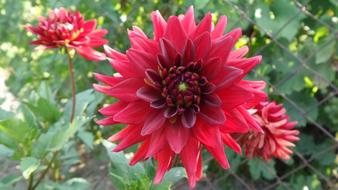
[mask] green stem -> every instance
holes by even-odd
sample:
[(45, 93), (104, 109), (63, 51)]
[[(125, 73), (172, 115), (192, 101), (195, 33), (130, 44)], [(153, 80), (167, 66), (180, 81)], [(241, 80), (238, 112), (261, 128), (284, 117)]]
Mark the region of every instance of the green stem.
[(66, 52), (68, 60), (68, 65), (70, 76), (72, 92), (72, 107), (70, 119), (70, 123), (72, 123), (74, 118), (76, 106), (76, 89), (74, 75), (74, 66), (72, 56), (71, 56), (69, 51), (66, 47)]
[(41, 182), (47, 174), (53, 163), (57, 156), (58, 152), (54, 152), (52, 157), (50, 161), (47, 166), (47, 167), (40, 176), (37, 181), (32, 187), (30, 190), (35, 190), (37, 187)]
[(29, 178), (29, 184), (27, 190), (34, 190), (32, 189), (33, 185), (33, 176), (34, 178), (33, 174), (34, 173), (32, 173)]

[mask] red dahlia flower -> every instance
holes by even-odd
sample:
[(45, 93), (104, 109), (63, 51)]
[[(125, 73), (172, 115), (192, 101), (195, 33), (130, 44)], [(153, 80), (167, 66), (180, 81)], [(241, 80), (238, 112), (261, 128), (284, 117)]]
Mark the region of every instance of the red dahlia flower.
[(288, 115), (285, 114), (286, 111), (282, 104), (277, 105), (275, 102), (262, 102), (253, 109), (251, 111), (256, 121), (261, 127), (265, 133), (250, 132), (240, 136), (239, 140), (240, 144), (244, 147), (246, 156), (250, 158), (254, 156), (260, 157), (267, 161), (271, 159), (273, 155), (274, 156), (281, 159), (290, 159), (290, 155), (293, 152), (287, 147), (291, 147), (296, 146), (292, 143), (299, 140), (297, 136), (299, 133), (299, 131), (293, 129), (297, 123), (296, 121), (290, 122), (289, 121)]
[(66, 11), (63, 7), (59, 9), (55, 9), (50, 12), (48, 18), (42, 17), (39, 18), (39, 24), (36, 26), (26, 26), (26, 29), (38, 36), (38, 39), (32, 42), (32, 44), (39, 45), (45, 48), (54, 48), (65, 47), (75, 49), (80, 55), (89, 60), (94, 60), (96, 61), (105, 59), (105, 54), (101, 53), (97, 51), (93, 50), (93, 48), (99, 47), (109, 42), (102, 37), (108, 32), (103, 29), (96, 30), (96, 20), (85, 21), (82, 15), (78, 12)]
[(96, 74), (96, 78), (107, 85), (94, 85), (95, 89), (106, 94), (119, 99), (119, 101), (99, 110), (106, 118), (96, 123), (103, 125), (109, 125), (119, 123), (128, 124), (123, 130), (110, 137), (109, 141), (121, 141), (114, 151), (120, 151), (134, 144), (142, 143), (132, 159), (130, 164), (153, 157), (158, 163), (154, 183), (159, 183), (166, 171), (170, 168), (175, 156), (178, 155), (187, 173), (190, 187), (194, 187), (196, 180), (200, 179), (202, 174), (202, 147), (206, 148), (225, 169), (230, 167), (224, 152), (224, 143), (237, 152), (241, 152), (240, 147), (230, 135), (230, 133), (242, 133), (252, 129), (256, 131), (262, 130), (244, 107), (266, 99), (265, 94), (259, 90), (259, 87), (264, 86), (264, 82), (254, 82), (243, 79), (249, 71), (261, 61), (261, 57), (243, 58), (248, 51), (247, 47), (232, 51), (235, 43), (241, 35), (241, 29), (236, 29), (224, 35), (227, 20), (223, 15), (214, 28), (212, 22), (212, 16), (209, 12), (198, 25), (195, 24), (193, 8), (190, 8), (185, 15), (169, 17), (167, 23), (162, 17), (158, 11), (151, 13), (154, 27), (154, 39), (149, 39), (137, 26), (128, 32), (132, 47), (124, 54), (105, 46), (105, 50), (110, 62), (118, 73), (114, 76), (107, 76)]

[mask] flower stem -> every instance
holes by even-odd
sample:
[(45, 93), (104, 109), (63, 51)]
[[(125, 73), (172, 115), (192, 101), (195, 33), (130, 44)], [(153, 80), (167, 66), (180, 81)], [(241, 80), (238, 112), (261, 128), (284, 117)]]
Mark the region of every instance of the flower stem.
[(47, 174), (53, 163), (57, 156), (58, 152), (54, 152), (50, 161), (47, 166), (47, 167), (40, 176), (37, 181), (32, 187), (32, 188), (30, 189), (35, 190), (37, 187), (41, 182)]
[(33, 172), (29, 177), (29, 184), (27, 190), (33, 190), (33, 177), (34, 179)]
[(71, 83), (72, 91), (72, 108), (71, 113), (70, 120), (71, 124), (73, 122), (76, 106), (76, 89), (74, 75), (74, 66), (72, 56), (71, 56), (69, 51), (67, 47), (66, 49), (66, 53), (68, 58), (68, 66), (70, 74)]

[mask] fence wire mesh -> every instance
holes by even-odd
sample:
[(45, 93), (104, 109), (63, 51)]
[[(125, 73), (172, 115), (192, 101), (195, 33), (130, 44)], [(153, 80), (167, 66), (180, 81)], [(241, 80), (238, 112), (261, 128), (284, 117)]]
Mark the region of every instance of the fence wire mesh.
[[(226, 183), (231, 183), (233, 189), (246, 189), (250, 190), (259, 189), (267, 190), (276, 189), (285, 189), (287, 190), (298, 189), (295, 184), (299, 183), (299, 189), (321, 189), (315, 185), (311, 186), (306, 182), (297, 182), (294, 177), (299, 173), (305, 173), (310, 176), (315, 176), (323, 189), (337, 189), (337, 160), (332, 160), (328, 167), (332, 167), (333, 174), (322, 169), (316, 162), (321, 159), (329, 152), (336, 154), (338, 145), (335, 131), (324, 121), (319, 121), (310, 116), (314, 111), (336, 98), (338, 94), (337, 84), (331, 80), (328, 80), (325, 72), (320, 72), (310, 63), (315, 61), (318, 51), (322, 51), (333, 42), (328, 41), (315, 47), (305, 54), (290, 49), (291, 41), (287, 42), (280, 39), (279, 35), (292, 24), (295, 20), (305, 17), (328, 29), (329, 33), (335, 37), (331, 40), (337, 40), (337, 25), (319, 20), (319, 15), (311, 12), (311, 1), (291, 1), (291, 6), (293, 6), (298, 10), (292, 15), (288, 15), (284, 18), (285, 22), (280, 24), (280, 28), (276, 29), (272, 32), (257, 22), (257, 15), (252, 16), (253, 13), (248, 12), (248, 7), (236, 1), (230, 0), (223, 0), (224, 6), (228, 6), (241, 18), (228, 28), (233, 28), (244, 23), (249, 23), (249, 28), (253, 28), (260, 33), (251, 33), (245, 30), (243, 34), (247, 36), (252, 40), (258, 35), (262, 35), (271, 41), (259, 47), (252, 53), (256, 55), (271, 51), (280, 50), (287, 58), (284, 60), (292, 60), (294, 67), (280, 77), (280, 79), (275, 81), (267, 80), (265, 73), (261, 73), (261, 65), (254, 69), (255, 76), (267, 82), (267, 88), (270, 96), (279, 98), (279, 101), (289, 105), (288, 112), (295, 112), (298, 119), (301, 118), (305, 121), (297, 129), (306, 134), (309, 130), (314, 132), (310, 134), (315, 138), (319, 136), (329, 142), (330, 146), (324, 147), (312, 155), (304, 154), (304, 152), (298, 150), (308, 145), (301, 143), (297, 143), (293, 156), (293, 164), (279, 164), (281, 168), (277, 168), (268, 164), (262, 172), (269, 173), (273, 176), (271, 179), (256, 180), (246, 173), (241, 173), (242, 170), (232, 168), (217, 176), (206, 175), (200, 183), (198, 187), (202, 189), (207, 189), (214, 190), (227, 188)], [(289, 93), (285, 93), (283, 86), (298, 77), (304, 77), (304, 72), (325, 86), (325, 91), (317, 101), (305, 106), (299, 99), (292, 97)], [(337, 58), (336, 57), (326, 61), (327, 67), (337, 68)], [(279, 68), (283, 63), (264, 62), (264, 56), (262, 65), (269, 64)], [(175, 189), (181, 189), (187, 186), (183, 180), (175, 186)], [(247, 165), (250, 160), (246, 159), (242, 159), (236, 166)], [(270, 10), (270, 14), (275, 14), (275, 18), (282, 16), (276, 14), (278, 10)], [(261, 11), (257, 6), (256, 13)], [(338, 110), (333, 110), (333, 112), (338, 112)], [(305, 22), (302, 26), (306, 27)], [(206, 161), (208, 164), (211, 160)], [(280, 169), (284, 171), (277, 171)]]
[[(94, 3), (90, 0), (26, 0), (19, 3), (6, 3), (6, 7), (0, 9), (8, 10), (7, 17), (0, 18), (0, 23), (6, 24), (11, 17), (11, 23), (20, 22), (15, 20), (20, 18), (25, 6), (41, 7), (33, 10), (41, 11), (62, 6), (79, 10), (88, 18), (98, 18), (101, 27), (109, 30), (109, 45), (122, 52), (130, 46), (126, 29), (135, 25), (143, 29), (148, 36), (152, 36), (152, 29), (149, 13), (157, 8), (166, 19), (171, 15), (181, 14), (191, 5), (195, 5), (196, 20), (200, 20), (207, 11), (214, 13), (214, 22), (221, 15), (226, 15), (228, 19), (227, 32), (239, 26), (243, 30), (243, 34), (236, 46), (248, 45), (250, 49), (249, 55), (263, 55), (262, 63), (251, 71), (249, 78), (253, 80), (264, 80), (267, 84), (266, 90), (270, 98), (285, 105), (291, 121), (297, 120), (299, 123), (296, 128), (300, 131), (300, 140), (293, 149), (292, 159), (288, 161), (283, 161), (276, 159), (266, 163), (258, 159), (248, 159), (226, 148), (226, 154), (231, 166), (229, 170), (223, 170), (207, 152), (203, 152), (203, 167), (204, 175), (197, 185), (196, 189), (210, 190), (233, 189), (263, 190), (326, 189), (338, 189), (337, 181), (338, 177), (338, 84), (337, 73), (338, 67), (337, 50), (338, 26), (338, 4), (336, 0), (192, 0), (188, 1), (178, 0), (153, 1), (147, 0), (98, 0)], [(33, 59), (29, 62), (14, 56), (11, 60), (12, 67), (24, 72), (29, 71), (35, 75), (31, 77), (19, 74), (11, 76), (13, 80), (7, 80), (12, 91), (19, 94), (21, 87), (16, 86), (15, 81), (30, 83), (33, 87), (23, 88), (21, 95), (33, 88), (37, 83), (29, 81), (44, 70), (56, 74), (55, 62), (62, 60), (58, 57), (47, 57), (44, 65)], [(16, 31), (21, 31), (12, 41), (16, 42), (23, 37), (28, 43), (29, 39), (20, 25), (29, 22), (23, 18), (23, 23), (16, 27), (0, 30), (2, 38), (8, 40)], [(100, 186), (102, 182), (110, 180), (110, 175), (98, 179), (96, 162), (91, 170), (87, 171), (89, 178), (95, 175), (93, 189), (105, 189)], [(109, 70), (101, 64), (88, 64), (79, 60), (82, 69), (89, 73), (97, 66), (100, 73)], [(182, 179), (171, 188), (173, 189), (189, 189), (186, 179)], [(104, 138), (109, 136), (113, 131), (109, 129), (94, 129), (102, 132)], [(78, 88), (85, 88), (96, 80), (90, 79), (87, 83), (81, 84)], [(10, 0), (0, 0), (0, 4)]]

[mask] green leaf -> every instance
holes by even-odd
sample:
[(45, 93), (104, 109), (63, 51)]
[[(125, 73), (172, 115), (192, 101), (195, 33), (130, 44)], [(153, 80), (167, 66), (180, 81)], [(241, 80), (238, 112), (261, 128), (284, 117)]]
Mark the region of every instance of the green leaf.
[(272, 160), (268, 162), (267, 163), (260, 159), (256, 158), (248, 161), (249, 169), (251, 175), (254, 180), (258, 180), (262, 175), (265, 179), (269, 179), (270, 180), (275, 178), (276, 176), (276, 172), (274, 166), (274, 161)]
[(2, 109), (0, 109), (0, 121), (8, 119), (14, 117), (14, 113), (9, 112)]
[(302, 91), (300, 92), (295, 92), (288, 96), (289, 100), (290, 98), (294, 104), (292, 104), (287, 101), (284, 104), (285, 107), (287, 111), (287, 114), (291, 116), (290, 121), (298, 121), (298, 126), (305, 126), (306, 122), (301, 112), (305, 113), (307, 112), (306, 116), (310, 118), (315, 121), (317, 119), (318, 113), (318, 107), (316, 106), (312, 106), (317, 104), (317, 100), (310, 94)]
[(194, 2), (196, 9), (197, 10), (204, 8), (207, 4), (208, 4), (210, 0), (195, 0), (195, 4)]
[(316, 63), (318, 64), (323, 63), (327, 61), (333, 56), (334, 56), (335, 51), (336, 41), (335, 34), (334, 36), (333, 34), (328, 36), (318, 44), (319, 49), (316, 52)]
[[(129, 166), (128, 161), (129, 163), (129, 161), (122, 152), (114, 152), (112, 151), (116, 145), (104, 140), (102, 143), (106, 148), (109, 157), (111, 162), (110, 175), (112, 176), (113, 182), (119, 183), (118, 184), (122, 187), (127, 187), (142, 186), (146, 189), (150, 183), (150, 180), (146, 175), (145, 171), (143, 167), (140, 163), (138, 163), (133, 166)], [(123, 181), (120, 181), (122, 177)]]
[(54, 103), (55, 101), (54, 102), (54, 97), (52, 93), (52, 90), (50, 89), (50, 85), (45, 82), (46, 81), (41, 81), (38, 91), (39, 97), (40, 97), (47, 100), (47, 101), (52, 102)]
[(165, 175), (161, 183), (161, 184), (155, 186), (154, 189), (157, 190), (166, 190), (171, 189), (169, 188), (180, 180), (185, 177), (187, 177), (186, 174), (185, 169), (182, 167), (174, 167), (176, 168), (171, 168)]
[(8, 175), (6, 176), (0, 180), (0, 184), (3, 183), (1, 184), (8, 185), (12, 185), (21, 180), (22, 178), (22, 176), (20, 175)]
[(93, 147), (94, 137), (92, 133), (82, 130), (76, 135), (84, 142), (84, 143), (88, 148), (93, 149)]
[(77, 131), (79, 127), (80, 127), (89, 121), (89, 119), (87, 118), (75, 118), (72, 124), (68, 125), (61, 123), (57, 124), (52, 127), (45, 133), (40, 136), (34, 144), (33, 155), (40, 158), (44, 156), (46, 153), (50, 152), (54, 152), (60, 150)]
[(39, 98), (36, 103), (28, 102), (25, 103), (36, 116), (40, 116), (44, 121), (51, 123), (53, 123), (58, 120), (61, 114), (55, 104), (48, 100), (43, 98)]
[(256, 10), (255, 17), (257, 24), (261, 27), (266, 31), (271, 33), (275, 37), (279, 38), (283, 37), (289, 41), (291, 41), (297, 33), (300, 26), (300, 20), (304, 17), (301, 13), (295, 16), (298, 12), (297, 7), (291, 2), (287, 0), (280, 0), (276, 1), (272, 1), (269, 7), (265, 2), (259, 0), (259, 4)]
[(27, 158), (23, 158), (20, 163), (20, 169), (24, 178), (27, 179), (29, 178), (31, 174), (37, 170), (40, 165), (39, 159), (38, 161), (36, 158), (32, 157), (25, 157)]
[(0, 158), (2, 158), (11, 157), (14, 153), (15, 152), (11, 149), (7, 147), (2, 144), (0, 144)]
[[(88, 89), (77, 94), (76, 97), (76, 108), (75, 112), (74, 117), (81, 116), (82, 116), (89, 105), (94, 102), (98, 100), (101, 100), (101, 98), (97, 98), (96, 94), (93, 89)], [(68, 120), (69, 122), (70, 114), (71, 114), (72, 98), (71, 100), (70, 98), (65, 107), (65, 111), (63, 116), (67, 122)]]

